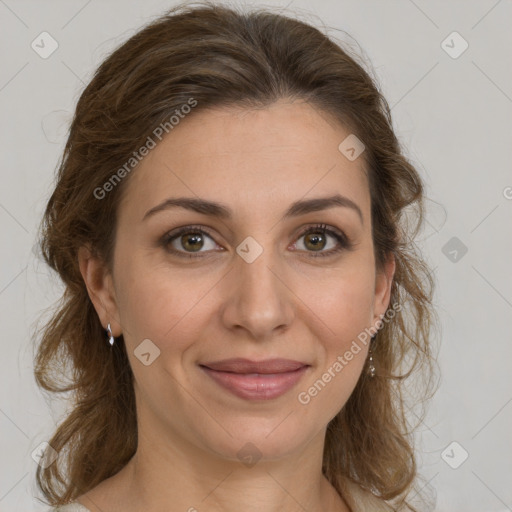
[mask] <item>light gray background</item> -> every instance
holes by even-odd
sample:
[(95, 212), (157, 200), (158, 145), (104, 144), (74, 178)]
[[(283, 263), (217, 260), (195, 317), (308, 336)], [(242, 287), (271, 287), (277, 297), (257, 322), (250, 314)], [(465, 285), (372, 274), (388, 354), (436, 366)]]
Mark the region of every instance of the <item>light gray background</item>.
[[(397, 134), (427, 183), (429, 215), (427, 229), (419, 241), (437, 276), (436, 304), (442, 323), (439, 358), (443, 381), (417, 436), (421, 475), (437, 493), (437, 511), (494, 512), (512, 510), (512, 465), (511, 458), (512, 388), (511, 384), (512, 328), (512, 245), (511, 238), (512, 202), (511, 141), (512, 121), (512, 6), (510, 0), (451, 1), (401, 0), (391, 1), (319, 0), (313, 3), (295, 0), (289, 8), (313, 13), (327, 24), (331, 35), (345, 41), (344, 29), (359, 43), (369, 59), (392, 110)], [(2, 65), (0, 69), (0, 100), (2, 107), (0, 222), (1, 227), (0, 308), (2, 316), (0, 410), (0, 511), (45, 510), (36, 500), (34, 449), (47, 438), (66, 407), (65, 402), (49, 405), (36, 387), (32, 374), (32, 333), (39, 315), (57, 299), (62, 289), (34, 253), (35, 233), (52, 185), (54, 171), (63, 148), (66, 128), (80, 92), (108, 51), (174, 3), (167, 1), (28, 1), (0, 0)], [(48, 31), (60, 46), (48, 59), (42, 59), (30, 46), (42, 31)], [(454, 59), (440, 45), (455, 30), (470, 44), (467, 50)], [(470, 457), (455, 470), (440, 455), (454, 441), (458, 443), (448, 454), (456, 463), (465, 449)], [(455, 262), (450, 241), (454, 236), (469, 249)], [(454, 52), (461, 48), (459, 40), (447, 39)], [(284, 7), (290, 1), (265, 3)]]

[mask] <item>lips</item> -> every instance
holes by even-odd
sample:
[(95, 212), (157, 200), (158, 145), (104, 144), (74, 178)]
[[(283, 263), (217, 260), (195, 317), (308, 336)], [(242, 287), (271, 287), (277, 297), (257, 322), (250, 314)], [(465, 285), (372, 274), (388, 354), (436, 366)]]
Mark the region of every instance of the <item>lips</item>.
[(297, 361), (285, 359), (271, 359), (257, 362), (245, 359), (232, 359), (205, 363), (200, 365), (201, 369), (215, 382), (222, 388), (229, 391), (236, 396), (248, 400), (268, 400), (276, 398), (284, 394), (296, 385), (311, 365)]
[(242, 358), (234, 358), (232, 359), (205, 363), (201, 365), (214, 370), (242, 374), (248, 374), (252, 373), (263, 374), (275, 374), (295, 371), (304, 366), (309, 366), (305, 363), (286, 359), (270, 359), (258, 362)]

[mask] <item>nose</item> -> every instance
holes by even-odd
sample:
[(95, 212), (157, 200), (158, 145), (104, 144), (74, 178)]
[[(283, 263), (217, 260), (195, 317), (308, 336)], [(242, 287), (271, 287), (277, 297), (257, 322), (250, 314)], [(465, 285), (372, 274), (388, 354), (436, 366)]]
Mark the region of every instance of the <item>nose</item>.
[(294, 315), (293, 299), (294, 295), (291, 289), (291, 285), (287, 281), (283, 267), (277, 263), (270, 250), (264, 250), (255, 261), (249, 263), (242, 258), (237, 256), (232, 269), (227, 276), (226, 300), (223, 305), (222, 318), (225, 327), (231, 330), (246, 331), (245, 336), (260, 341), (270, 338), (279, 330), (285, 330), (291, 325)]

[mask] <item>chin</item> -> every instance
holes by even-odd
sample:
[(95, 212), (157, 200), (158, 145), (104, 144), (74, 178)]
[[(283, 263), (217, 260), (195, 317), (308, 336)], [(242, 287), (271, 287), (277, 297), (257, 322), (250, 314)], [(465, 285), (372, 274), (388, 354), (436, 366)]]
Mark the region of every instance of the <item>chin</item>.
[(204, 448), (218, 456), (227, 460), (237, 461), (248, 466), (254, 465), (258, 460), (270, 460), (283, 458), (297, 451), (301, 446), (305, 446), (318, 431), (319, 427), (308, 429), (301, 419), (293, 413), (288, 416), (287, 409), (283, 408), (278, 415), (266, 418), (258, 417), (245, 417), (241, 419), (234, 419), (230, 422), (225, 420), (222, 425), (224, 429), (216, 425), (208, 425), (206, 432), (198, 433)]

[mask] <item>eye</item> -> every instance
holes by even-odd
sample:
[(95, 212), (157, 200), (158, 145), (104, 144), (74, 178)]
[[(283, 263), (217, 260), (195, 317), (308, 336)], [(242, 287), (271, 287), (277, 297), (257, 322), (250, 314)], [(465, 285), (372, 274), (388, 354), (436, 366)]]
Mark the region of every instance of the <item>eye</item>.
[(205, 230), (202, 226), (185, 226), (175, 231), (169, 233), (165, 235), (162, 241), (164, 247), (172, 253), (182, 257), (191, 258), (198, 257), (201, 255), (193, 253), (206, 252), (200, 250), (206, 247), (208, 250), (208, 244), (205, 244), (205, 239), (211, 240), (210, 249), (215, 249), (216, 245), (212, 238)]
[[(210, 234), (206, 230), (203, 226), (185, 226), (176, 230), (166, 234), (162, 239), (162, 244), (167, 251), (180, 257), (191, 258), (208, 256), (201, 253), (208, 253), (217, 250), (217, 245)], [(336, 229), (327, 227), (324, 223), (308, 228), (300, 234), (299, 239), (305, 238), (302, 244), (305, 248), (302, 251), (313, 257), (324, 256), (331, 256), (345, 250), (351, 250), (353, 245), (344, 234)], [(333, 247), (326, 251), (322, 250), (328, 245), (328, 238), (334, 239)], [(300, 245), (298, 241), (293, 244), (294, 250)], [(210, 240), (210, 245), (204, 241)]]
[[(307, 228), (299, 237), (299, 239), (304, 238), (303, 245), (310, 256), (314, 257), (323, 256), (331, 256), (340, 252), (343, 250), (349, 250), (353, 248), (353, 246), (344, 233), (336, 229), (327, 227), (325, 224), (320, 224), (315, 226)], [(329, 245), (327, 241), (329, 237), (333, 238), (335, 240), (334, 247), (326, 251), (322, 250)], [(293, 246), (301, 245), (297, 242)], [(314, 250), (308, 250), (312, 248)]]

